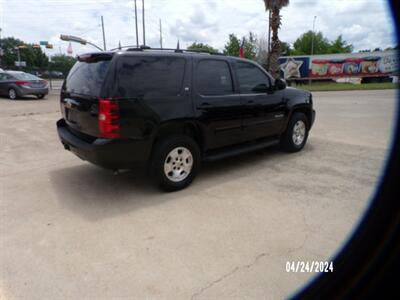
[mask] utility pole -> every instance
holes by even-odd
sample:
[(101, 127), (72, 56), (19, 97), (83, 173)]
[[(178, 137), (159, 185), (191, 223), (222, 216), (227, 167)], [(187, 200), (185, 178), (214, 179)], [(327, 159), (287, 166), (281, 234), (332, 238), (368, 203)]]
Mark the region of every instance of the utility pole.
[(104, 25), (103, 16), (101, 16), (102, 31), (103, 37), (103, 48), (105, 52), (106, 50), (106, 43), (105, 36)]
[(135, 19), (136, 35), (136, 45), (138, 49), (139, 46), (138, 31), (137, 13), (137, 5), (136, 0), (134, 0), (135, 12)]
[(142, 15), (143, 31), (143, 43), (144, 47), (146, 45), (145, 36), (145, 15), (144, 0), (142, 0)]
[(162, 41), (162, 26), (161, 19), (159, 19), (159, 24), (160, 30), (159, 28), (160, 32), (160, 48), (162, 49), (163, 48)]
[[(311, 55), (313, 55), (314, 51), (314, 40), (315, 30), (315, 26), (316, 16), (314, 16), (313, 23), (312, 37), (311, 44)], [(311, 83), (311, 77), (309, 80), (309, 86)], [(311, 62), (311, 57), (310, 60)]]

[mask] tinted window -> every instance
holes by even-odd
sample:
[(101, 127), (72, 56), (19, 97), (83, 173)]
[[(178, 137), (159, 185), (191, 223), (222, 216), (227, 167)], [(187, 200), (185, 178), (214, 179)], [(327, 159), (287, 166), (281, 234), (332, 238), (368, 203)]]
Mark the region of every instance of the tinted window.
[(237, 62), (237, 75), (239, 83), (240, 88), (240, 92), (244, 94), (247, 93), (265, 93), (265, 88), (269, 87), (269, 82), (268, 78), (259, 68), (252, 64), (244, 62)]
[(81, 62), (77, 62), (70, 71), (68, 76), (66, 80), (66, 91), (74, 93), (88, 95), (98, 97), (100, 94), (101, 87), (107, 72), (110, 61), (109, 60), (105, 61), (100, 61), (92, 63)]
[(216, 95), (233, 94), (233, 85), (228, 63), (224, 61), (210, 60), (203, 60), (199, 62), (197, 67), (196, 78), (196, 84), (197, 90), (200, 94), (205, 95)]
[(142, 97), (149, 98), (160, 97), (177, 96), (181, 91), (184, 73), (185, 61), (183, 58), (169, 57), (160, 57), (150, 56), (148, 57), (121, 57), (119, 63), (118, 72), (118, 84), (117, 95), (120, 97), (127, 97), (131, 98)]
[(8, 80), (13, 79), (12, 76), (11, 76), (8, 74), (4, 73), (0, 73), (0, 80)]

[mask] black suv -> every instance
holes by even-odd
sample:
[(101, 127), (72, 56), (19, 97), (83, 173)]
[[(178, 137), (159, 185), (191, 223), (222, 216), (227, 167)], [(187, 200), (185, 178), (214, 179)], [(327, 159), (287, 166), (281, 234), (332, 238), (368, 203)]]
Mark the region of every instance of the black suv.
[(91, 53), (79, 56), (78, 61), (71, 70), (61, 89), (61, 106), (62, 118), (57, 122), (58, 134), (65, 149), (70, 150), (82, 159), (103, 167), (115, 170), (132, 168), (138, 164), (147, 165), (162, 188), (172, 191), (184, 188), (192, 182), (200, 166), (201, 161), (211, 161), (278, 144), (286, 151), (293, 152), (301, 150), (304, 146), (315, 117), (311, 93), (287, 87), (281, 79), (275, 80), (261, 67), (253, 61), (228, 56), (184, 50), (160, 50), (141, 48), (132, 48), (124, 51)]

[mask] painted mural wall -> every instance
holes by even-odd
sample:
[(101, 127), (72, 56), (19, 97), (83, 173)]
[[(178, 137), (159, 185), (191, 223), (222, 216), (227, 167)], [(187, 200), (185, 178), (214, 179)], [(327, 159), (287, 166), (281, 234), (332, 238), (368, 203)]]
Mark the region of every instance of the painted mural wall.
[(383, 76), (388, 76), (399, 73), (399, 63), (398, 52), (394, 50), (384, 51), (346, 54), (317, 55), (311, 56), (295, 56), (281, 57), (279, 60), (281, 71), (281, 76), (286, 79), (305, 78), (327, 78), (350, 77)]

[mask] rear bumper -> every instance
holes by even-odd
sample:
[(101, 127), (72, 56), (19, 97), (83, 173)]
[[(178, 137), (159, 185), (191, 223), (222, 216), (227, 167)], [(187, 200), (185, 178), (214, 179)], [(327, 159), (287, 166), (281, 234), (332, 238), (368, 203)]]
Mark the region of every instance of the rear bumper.
[(146, 140), (130, 140), (110, 139), (96, 138), (90, 142), (83, 139), (73, 134), (69, 129), (64, 119), (60, 119), (57, 123), (57, 129), (59, 137), (65, 149), (70, 151), (82, 159), (105, 168), (112, 169), (128, 169), (139, 165), (145, 165), (150, 157), (151, 149), (151, 142)]
[(20, 96), (33, 95), (46, 95), (49, 93), (49, 89), (47, 88), (35, 88), (19, 87), (18, 91), (19, 91)]

